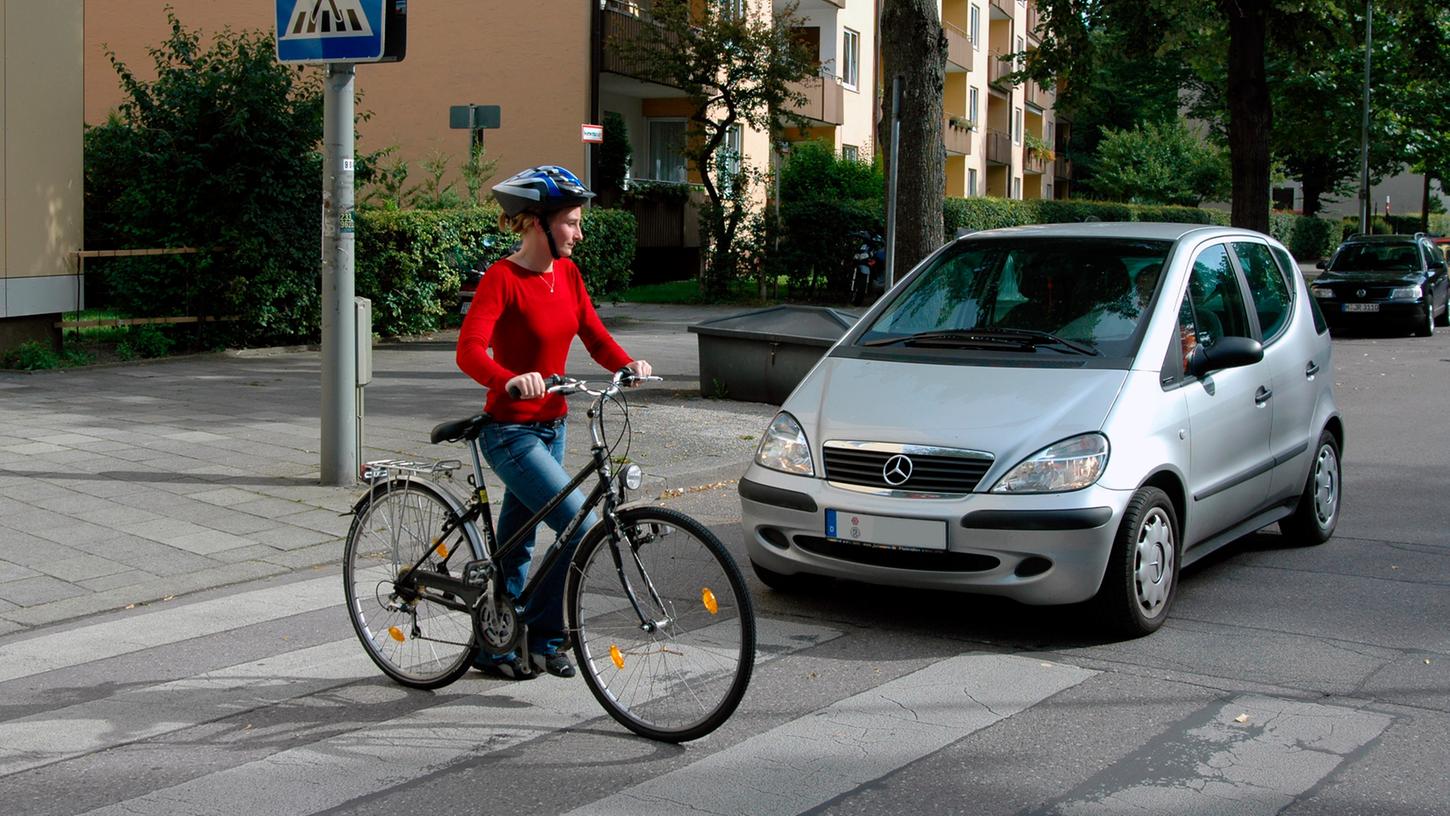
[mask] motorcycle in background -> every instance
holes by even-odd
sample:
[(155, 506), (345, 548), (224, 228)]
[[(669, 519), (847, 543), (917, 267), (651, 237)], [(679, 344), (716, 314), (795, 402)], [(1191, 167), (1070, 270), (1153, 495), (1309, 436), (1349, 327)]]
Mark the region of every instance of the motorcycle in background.
[(885, 291), (885, 262), (884, 241), (878, 233), (856, 233), (859, 243), (853, 258), (854, 270), (851, 276), (850, 303), (854, 306), (869, 305)]

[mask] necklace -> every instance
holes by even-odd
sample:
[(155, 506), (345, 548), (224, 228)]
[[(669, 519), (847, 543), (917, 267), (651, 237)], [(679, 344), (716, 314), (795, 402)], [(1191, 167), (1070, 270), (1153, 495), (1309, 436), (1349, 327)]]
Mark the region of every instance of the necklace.
[[(547, 272), (550, 278), (544, 282), (547, 286), (550, 293), (552, 294), (555, 290), (556, 277), (553, 263), (551, 262)], [(542, 271), (539, 276), (542, 282), (544, 280)]]

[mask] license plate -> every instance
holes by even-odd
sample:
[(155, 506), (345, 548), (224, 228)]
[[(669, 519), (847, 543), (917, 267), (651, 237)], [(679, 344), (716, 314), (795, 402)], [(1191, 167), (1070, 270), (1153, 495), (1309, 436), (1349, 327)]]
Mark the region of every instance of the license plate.
[(825, 535), (829, 538), (857, 543), (914, 549), (945, 550), (947, 546), (945, 521), (902, 518), (871, 515), (827, 508), (825, 515)]
[(1380, 307), (1379, 303), (1347, 303), (1342, 305), (1345, 312), (1378, 312)]

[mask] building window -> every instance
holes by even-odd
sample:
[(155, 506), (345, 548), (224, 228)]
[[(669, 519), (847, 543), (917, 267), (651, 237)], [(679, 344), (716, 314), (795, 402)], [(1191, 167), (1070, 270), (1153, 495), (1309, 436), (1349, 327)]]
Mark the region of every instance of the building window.
[(726, 133), (725, 140), (717, 150), (715, 157), (716, 171), (716, 178), (719, 183), (719, 187), (723, 194), (730, 195), (734, 188), (734, 181), (741, 168), (742, 144), (743, 128), (739, 124), (730, 128)]
[(974, 48), (980, 50), (981, 41), (980, 32), (980, 7), (974, 4), (970, 7), (969, 22), (969, 35)]
[(1014, 199), (1022, 199), (1022, 180), (1019, 176), (1012, 179), (1012, 192), (1011, 197)]
[(850, 145), (842, 144), (842, 158), (847, 161), (856, 162), (860, 162), (860, 157), (859, 148), (854, 145)]
[(1045, 192), (1045, 198), (1049, 199), (1053, 199), (1053, 185), (1049, 183), (1046, 185)]
[(967, 196), (977, 196), (977, 186), (978, 172), (976, 168), (968, 168)]
[(1016, 70), (1022, 70), (1025, 66), (1025, 40), (1019, 35), (1016, 39), (1016, 47), (1017, 55), (1015, 60)]
[(1013, 142), (1019, 144), (1022, 142), (1023, 125), (1023, 112), (1021, 108), (1014, 108), (1013, 133)]
[(722, 15), (732, 18), (737, 18), (742, 16), (744, 10), (743, 5), (744, 0), (720, 0), (719, 4)]
[(969, 96), (968, 117), (975, 127), (980, 122), (979, 115), (979, 90), (975, 87), (969, 87)]
[(651, 119), (649, 123), (649, 172), (652, 178), (659, 181), (686, 182), (686, 163), (683, 151), (685, 143), (685, 132), (686, 122), (682, 119)]
[(842, 72), (841, 79), (844, 85), (853, 90), (858, 87), (859, 73), (859, 46), (860, 36), (858, 32), (848, 29), (844, 29), (842, 51), (841, 68)]

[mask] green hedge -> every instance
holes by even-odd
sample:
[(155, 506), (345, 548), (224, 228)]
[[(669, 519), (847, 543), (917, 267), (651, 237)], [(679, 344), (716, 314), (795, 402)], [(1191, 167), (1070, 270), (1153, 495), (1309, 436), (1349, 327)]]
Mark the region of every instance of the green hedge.
[(1270, 218), (1270, 235), (1285, 244), (1296, 259), (1303, 261), (1328, 257), (1340, 241), (1340, 236), (1334, 222), (1316, 217), (1299, 215), (1291, 212), (1273, 212)]
[[(1421, 218), (1419, 214), (1393, 215), (1388, 216), (1376, 215), (1371, 218), (1371, 234), (1412, 234), (1421, 231)], [(1429, 233), (1437, 236), (1450, 235), (1450, 214), (1431, 212), (1429, 220)], [(1344, 216), (1340, 223), (1340, 241), (1360, 232), (1360, 222), (1358, 216)]]
[(1160, 221), (1224, 225), (1229, 224), (1229, 214), (1221, 211), (1179, 206), (1143, 205), (1081, 200), (1018, 200), (989, 197), (947, 198), (944, 207), (945, 235), (950, 239), (960, 228), (974, 231), (1032, 224), (1080, 222), (1092, 218), (1101, 221)]
[[(854, 258), (867, 233), (880, 236), (884, 231), (881, 214), (874, 201), (817, 199), (785, 203), (780, 208), (782, 228), (779, 250), (768, 254), (767, 269), (770, 274), (787, 276), (792, 296), (818, 297), (826, 293), (843, 293), (849, 290), (855, 266)], [(770, 236), (765, 240), (768, 246), (774, 244)], [(773, 227), (773, 218), (766, 223)]]
[[(444, 327), (445, 316), (455, 312), (462, 270), (481, 268), (507, 253), (515, 238), (499, 229), (496, 205), (452, 210), (359, 211), (357, 216), (355, 286), (357, 294), (372, 299), (374, 332), (386, 336), (426, 333)], [(584, 240), (575, 247), (574, 258), (583, 272), (591, 295), (598, 299), (627, 287), (635, 249), (635, 219), (630, 212), (590, 208), (583, 215)]]

